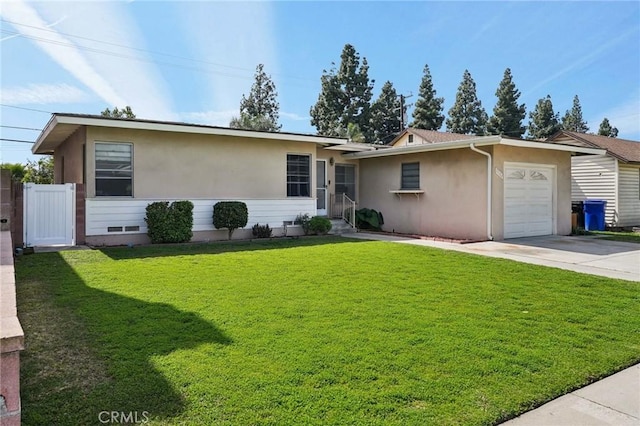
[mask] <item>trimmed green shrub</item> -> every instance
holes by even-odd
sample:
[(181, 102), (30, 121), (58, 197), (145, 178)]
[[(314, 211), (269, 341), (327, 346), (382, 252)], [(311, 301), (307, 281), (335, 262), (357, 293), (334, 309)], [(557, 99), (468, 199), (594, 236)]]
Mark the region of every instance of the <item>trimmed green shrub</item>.
[(301, 212), (296, 218), (294, 224), (298, 224), (301, 225), (304, 233), (304, 235), (308, 235), (310, 232), (310, 217), (308, 213), (302, 214)]
[(356, 210), (356, 226), (360, 229), (367, 229), (380, 231), (381, 227), (384, 223), (384, 219), (382, 213), (372, 209), (364, 208)]
[(215, 204), (213, 208), (213, 226), (218, 229), (228, 228), (228, 238), (230, 240), (234, 231), (247, 225), (248, 219), (248, 210), (246, 205), (244, 202), (236, 201), (222, 201)]
[(270, 238), (272, 235), (272, 230), (269, 226), (268, 224), (264, 225), (259, 225), (261, 224), (257, 223), (252, 227), (252, 233), (255, 238)]
[(315, 216), (309, 220), (309, 228), (311, 232), (322, 235), (327, 233), (331, 230), (332, 226), (331, 221), (325, 217)]
[(152, 243), (181, 243), (190, 241), (193, 235), (192, 229), (193, 223), (193, 203), (190, 201), (178, 201), (171, 203), (165, 201), (150, 203), (146, 208), (146, 214), (145, 221), (147, 224), (147, 233)]

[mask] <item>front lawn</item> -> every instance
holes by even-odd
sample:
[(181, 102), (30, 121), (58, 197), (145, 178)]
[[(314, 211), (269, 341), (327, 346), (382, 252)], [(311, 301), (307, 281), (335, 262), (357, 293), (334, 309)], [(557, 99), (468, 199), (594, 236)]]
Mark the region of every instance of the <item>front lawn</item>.
[(630, 242), (640, 244), (640, 233), (636, 232), (607, 231), (591, 231), (590, 233), (594, 235), (598, 235), (600, 239), (625, 242)]
[(97, 424), (103, 411), (135, 415), (156, 424), (307, 424), (478, 425), (498, 423), (562, 394), (640, 361), (639, 284), (508, 261), (409, 245), (319, 237), (262, 242), (72, 251), (18, 257), (16, 265), (19, 310), (28, 348), (22, 354), (22, 404), (24, 424)]

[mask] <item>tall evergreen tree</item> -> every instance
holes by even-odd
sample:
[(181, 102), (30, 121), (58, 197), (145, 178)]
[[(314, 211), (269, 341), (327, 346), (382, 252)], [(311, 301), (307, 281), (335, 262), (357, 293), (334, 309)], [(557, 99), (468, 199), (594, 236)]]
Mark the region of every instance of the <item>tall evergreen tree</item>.
[(562, 128), (559, 119), (559, 114), (554, 112), (551, 98), (548, 94), (545, 98), (539, 99), (535, 108), (529, 115), (528, 138), (541, 140), (549, 137), (557, 132)]
[(521, 138), (527, 128), (521, 124), (526, 115), (526, 109), (525, 104), (518, 105), (517, 101), (520, 96), (520, 91), (516, 89), (512, 76), (510, 68), (507, 68), (496, 92), (497, 102), (493, 110), (493, 114), (488, 122), (487, 127), (489, 133)]
[(243, 94), (240, 104), (240, 117), (234, 117), (230, 123), (230, 127), (254, 130), (267, 131), (279, 131), (282, 125), (278, 124), (279, 116), (279, 104), (277, 100), (277, 93), (275, 85), (270, 76), (265, 73), (263, 64), (258, 64), (256, 68), (255, 79), (248, 97)]
[(581, 133), (587, 133), (589, 129), (586, 121), (583, 121), (582, 111), (578, 95), (575, 95), (573, 101), (573, 105), (571, 110), (567, 110), (565, 114), (562, 119), (562, 126), (563, 130), (566, 130)]
[(430, 130), (440, 130), (445, 118), (442, 113), (444, 98), (440, 97), (436, 97), (436, 91), (433, 87), (432, 79), (428, 65), (424, 65), (423, 76), (419, 90), (419, 93), (412, 116), (414, 120), (410, 126), (416, 128)]
[(380, 94), (377, 100), (372, 103), (371, 110), (371, 121), (374, 134), (374, 141), (384, 143), (401, 130), (400, 125), (401, 104), (396, 91), (391, 82), (387, 81), (383, 86)]
[(446, 121), (446, 125), (447, 131), (457, 133), (482, 135), (486, 134), (486, 123), (488, 119), (487, 114), (482, 106), (481, 101), (477, 98), (476, 85), (468, 70), (464, 70), (463, 79), (458, 88), (454, 105), (448, 112), (449, 117)]
[(599, 127), (598, 134), (601, 135), (615, 138), (616, 137), (618, 136), (618, 130), (616, 127), (612, 127), (608, 119), (608, 118), (605, 117), (601, 123)]
[(368, 72), (368, 64), (365, 57), (360, 62), (360, 56), (352, 45), (346, 44), (343, 49), (341, 56), (341, 62), (337, 71), (334, 66), (328, 73), (325, 69), (321, 78), (322, 87), (316, 103), (310, 110), (311, 124), (315, 126), (319, 134), (330, 136), (338, 136), (345, 133), (349, 123), (357, 124), (366, 140), (372, 140), (374, 136), (373, 129), (371, 125), (371, 100), (374, 80), (369, 81)]

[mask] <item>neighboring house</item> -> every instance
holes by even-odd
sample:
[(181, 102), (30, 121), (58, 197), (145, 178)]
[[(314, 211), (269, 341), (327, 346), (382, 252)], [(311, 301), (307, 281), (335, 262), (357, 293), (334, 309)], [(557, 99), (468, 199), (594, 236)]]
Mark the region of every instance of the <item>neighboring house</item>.
[[(259, 132), (192, 124), (71, 114), (54, 114), (33, 147), (34, 154), (54, 154), (55, 182), (83, 184), (83, 233), (75, 241), (96, 245), (148, 243), (144, 218), (146, 205), (157, 200), (191, 200), (194, 204), (194, 241), (226, 239), (226, 231), (214, 229), (211, 221), (213, 204), (222, 200), (239, 200), (247, 203), (249, 214), (248, 229), (237, 231), (238, 238), (250, 236), (250, 228), (254, 223), (269, 224), (279, 236), (285, 232), (284, 224), (293, 222), (298, 214), (341, 216), (346, 202), (381, 211), (386, 219), (383, 230), (470, 240), (502, 239), (536, 235), (571, 233), (571, 154), (605, 154), (599, 149), (508, 139), (497, 136), (477, 137), (440, 133), (440, 141), (401, 146), (396, 143), (416, 131), (407, 129), (397, 137), (391, 147), (349, 143), (343, 139), (288, 133)], [(288, 229), (289, 235), (300, 229)]]
[(391, 147), (396, 147), (409, 146), (430, 143), (435, 143), (448, 142), (476, 138), (478, 136), (462, 134), (421, 129), (407, 128), (406, 130), (400, 133), (392, 140), (387, 145)]
[(606, 225), (614, 227), (625, 227), (640, 226), (640, 142), (589, 134), (584, 134), (567, 131), (560, 131), (547, 140), (551, 142), (583, 147), (598, 148), (606, 150), (606, 154), (594, 156), (572, 157), (572, 189), (571, 196), (573, 201), (584, 201), (588, 199), (601, 199), (607, 201), (605, 216)]

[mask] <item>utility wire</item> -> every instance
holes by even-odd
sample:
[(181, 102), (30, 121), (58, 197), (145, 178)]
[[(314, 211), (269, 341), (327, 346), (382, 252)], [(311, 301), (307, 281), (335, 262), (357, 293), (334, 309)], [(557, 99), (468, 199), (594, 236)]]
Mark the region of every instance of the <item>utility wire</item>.
[(14, 126), (6, 125), (0, 125), (0, 127), (5, 128), (15, 129), (24, 130), (41, 131), (42, 129), (27, 127)]
[(39, 112), (49, 114), (53, 114), (53, 112), (30, 108), (24, 107), (22, 107), (0, 103), (0, 106), (10, 108), (20, 109), (23, 110)]
[(19, 139), (14, 139), (0, 138), (0, 141), (14, 142), (19, 143), (26, 143), (33, 144), (36, 142), (34, 141), (21, 140)]
[[(19, 32), (2, 29), (1, 32), (15, 36), (21, 36), (30, 39), (58, 45), (72, 47), (96, 53), (106, 54), (112, 56), (141, 61), (154, 63), (186, 69), (244, 79), (252, 79), (254, 76), (243, 76), (236, 74), (231, 74), (204, 68), (184, 65), (171, 62), (160, 61), (128, 55), (121, 54), (111, 51), (84, 46), (71, 43), (66, 43), (42, 37), (23, 34)], [(245, 72), (253, 72), (254, 70), (236, 66), (229, 65), (203, 60), (195, 59), (183, 56), (133, 47), (116, 43), (103, 41), (87, 37), (59, 32), (52, 29), (34, 26), (6, 20), (0, 18), (0, 21), (9, 23), (13, 25), (17, 25), (66, 36), (85, 40), (103, 44), (161, 56), (209, 65), (233, 69)], [(273, 75), (310, 82), (316, 80), (307, 79), (302, 77), (280, 74)]]

